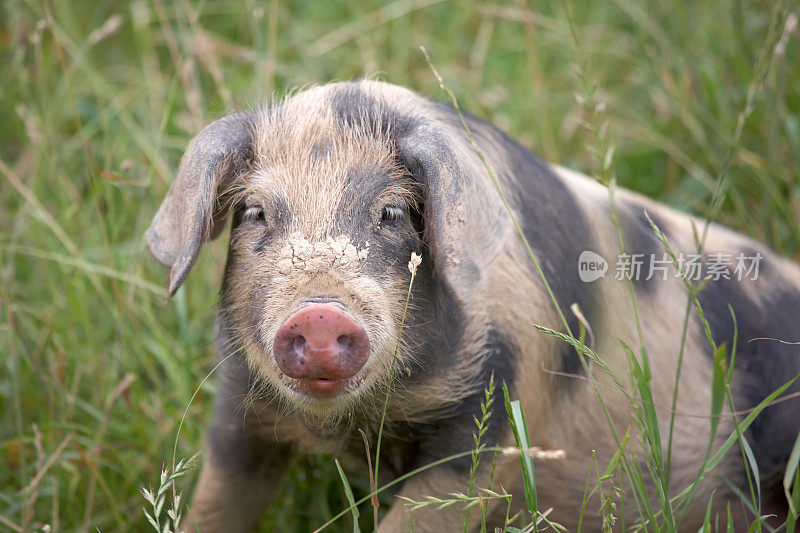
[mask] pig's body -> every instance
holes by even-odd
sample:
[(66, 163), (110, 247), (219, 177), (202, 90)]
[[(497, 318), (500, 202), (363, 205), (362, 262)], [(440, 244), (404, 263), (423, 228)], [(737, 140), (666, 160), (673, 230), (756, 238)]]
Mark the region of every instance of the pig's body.
[[(353, 452), (363, 456), (362, 428), (374, 449), (387, 385), (392, 385), (381, 449), (382, 482), (473, 446), (474, 421), (491, 374), (521, 400), (534, 447), (565, 452), (564, 458), (535, 460), (539, 509), (554, 508), (549, 518), (573, 528), (577, 523), (593, 450), (602, 469), (618, 447), (573, 347), (533, 328), (534, 324), (566, 330), (488, 174), (451, 109), (396, 86), (367, 81), (312, 88), (258, 112), (232, 115), (210, 125), (190, 144), (177, 179), (146, 237), (155, 256), (171, 268), (170, 293), (183, 281), (203, 241), (218, 232), (226, 212), (232, 213), (231, 243), (220, 307), (219, 346), (226, 370), (192, 511), (203, 531), (243, 531), (253, 526), (291, 453)], [(494, 170), (574, 335), (580, 326), (569, 305), (578, 303), (593, 332), (592, 348), (626, 384), (629, 366), (619, 337), (640, 354), (637, 327), (626, 282), (614, 280), (615, 259), (620, 251), (605, 188), (580, 175), (545, 164), (495, 128), (474, 118), (468, 120), (477, 142)], [(759, 244), (712, 224), (703, 253), (761, 255), (759, 279), (713, 281), (699, 296), (716, 343), (734, 343), (729, 302), (735, 311), (738, 330), (734, 399), (737, 409), (750, 408), (800, 370), (800, 346), (756, 339), (800, 340), (800, 270)], [(671, 266), (669, 276), (633, 282), (664, 447), (688, 293)], [(673, 445), (671, 488), (675, 494), (692, 482), (708, 445), (713, 357), (701, 323), (693, 311), (688, 323)], [(626, 191), (617, 191), (617, 210), (628, 253), (664, 254), (644, 215), (645, 209), (677, 252), (695, 253), (691, 218)], [(800, 426), (796, 403), (789, 401), (766, 410), (747, 433), (768, 490), (779, 477)], [(423, 472), (391, 491), (413, 499), (467, 491), (471, 461), (467, 456)], [(746, 487), (741, 455), (735, 449), (701, 484), (682, 526), (697, 528), (713, 489), (715, 510), (722, 509), (731, 494), (723, 479)], [(461, 531), (465, 513), (459, 505), (415, 511), (416, 531)], [(631, 406), (606, 374), (592, 369), (618, 431), (624, 434), (631, 426)], [(500, 455), (492, 484), (513, 494), (514, 507), (524, 505), (518, 456)], [(578, 259), (588, 249), (612, 263), (606, 276), (591, 282), (580, 281)], [(513, 446), (501, 399), (496, 399), (485, 443)], [(399, 498), (381, 522), (380, 531), (399, 531), (410, 526), (410, 513)], [(401, 325), (411, 275), (407, 265), (413, 252), (421, 255), (402, 332)], [(599, 500), (593, 497), (584, 513), (584, 528), (595, 530)], [(720, 419), (717, 447), (733, 430), (732, 416)], [(490, 505), (489, 523), (502, 525), (505, 505)], [(486, 487), (491, 459), (484, 457), (476, 486)]]

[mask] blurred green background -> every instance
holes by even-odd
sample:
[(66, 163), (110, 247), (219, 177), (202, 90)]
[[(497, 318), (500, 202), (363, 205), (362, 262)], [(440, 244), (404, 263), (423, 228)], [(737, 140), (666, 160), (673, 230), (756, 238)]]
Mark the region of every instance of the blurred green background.
[[(82, 0), (3, 0), (0, 4), (0, 426), (0, 529), (71, 531), (140, 531), (146, 528), (138, 486), (157, 484), (162, 464), (170, 462), (178, 425), (193, 393), (214, 364), (213, 323), (225, 251), (224, 238), (210, 246), (173, 302), (165, 304), (164, 271), (147, 255), (142, 236), (167, 189), (186, 143), (206, 122), (235, 107), (261, 102), (270, 92), (371, 74), (445, 100), (418, 47), (423, 44), (464, 108), (495, 123), (548, 160), (596, 175), (601, 167), (591, 149), (597, 141), (580, 123), (590, 115), (577, 96), (587, 91), (576, 66), (584, 59), (583, 77), (596, 87), (596, 102), (602, 102), (619, 183), (692, 213), (706, 214), (715, 182), (730, 155), (721, 221), (766, 242), (785, 255), (800, 259), (800, 61), (797, 2), (784, 2), (775, 14), (772, 1), (708, 0), (642, 2), (635, 0), (591, 1), (397, 0), (393, 2), (292, 1)], [(261, 530), (304, 531), (320, 525), (346, 505), (332, 457), (297, 459)], [(216, 383), (208, 380), (191, 404), (178, 441), (178, 459), (200, 451)], [(733, 136), (751, 85), (757, 90), (738, 143)], [(778, 19), (777, 46), (765, 48), (772, 18)], [(364, 488), (366, 473), (346, 466), (352, 484)], [(338, 531), (352, 528), (348, 517), (329, 528)], [(758, 69), (769, 69), (762, 83), (753, 82)], [(572, 13), (578, 42), (573, 41), (567, 9)], [(190, 490), (193, 472), (179, 484)], [(363, 526), (372, 516), (365, 508)]]

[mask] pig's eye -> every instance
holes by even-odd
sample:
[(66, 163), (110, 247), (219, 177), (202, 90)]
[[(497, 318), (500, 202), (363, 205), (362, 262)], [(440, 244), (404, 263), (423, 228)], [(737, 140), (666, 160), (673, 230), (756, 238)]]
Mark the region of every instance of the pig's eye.
[(266, 214), (264, 209), (255, 205), (254, 207), (249, 207), (245, 210), (244, 215), (244, 219), (249, 222), (255, 222), (262, 223), (266, 222)]
[(384, 206), (381, 215), (382, 221), (395, 221), (401, 219), (403, 216), (404, 212), (401, 208), (394, 206)]

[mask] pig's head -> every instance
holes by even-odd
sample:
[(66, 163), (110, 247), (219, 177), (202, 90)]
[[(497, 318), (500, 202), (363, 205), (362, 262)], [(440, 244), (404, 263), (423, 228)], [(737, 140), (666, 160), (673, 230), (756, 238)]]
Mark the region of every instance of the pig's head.
[[(471, 304), (473, 287), (481, 281), (485, 266), (496, 256), (509, 229), (508, 219), (483, 167), (451, 111), (404, 89), (372, 81), (329, 85), (304, 91), (256, 112), (232, 114), (207, 126), (189, 145), (175, 181), (145, 237), (153, 255), (170, 269), (169, 295), (177, 290), (197, 257), (201, 244), (219, 234), (226, 216), (232, 217), (230, 248), (221, 299), (221, 321), (233, 345), (244, 354), (249, 370), (264, 391), (307, 413), (337, 417), (360, 405), (374, 407), (376, 398), (393, 376), (410, 387), (425, 380), (415, 373), (443, 365), (457, 348), (458, 340), (445, 339), (437, 328), (446, 320), (450, 329), (462, 327), (459, 308)], [(401, 327), (411, 275), (408, 265), (412, 252), (422, 255), (402, 336)]]

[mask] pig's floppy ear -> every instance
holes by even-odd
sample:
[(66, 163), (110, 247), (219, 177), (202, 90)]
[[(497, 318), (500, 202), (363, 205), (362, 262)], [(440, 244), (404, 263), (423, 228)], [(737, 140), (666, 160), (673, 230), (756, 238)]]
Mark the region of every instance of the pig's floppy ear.
[(223, 227), (224, 214), (219, 207), (225, 203), (218, 197), (227, 190), (233, 179), (247, 167), (252, 158), (253, 144), (254, 116), (242, 113), (236, 113), (220, 119), (206, 126), (190, 143), (181, 161), (178, 174), (145, 235), (146, 241), (150, 251), (157, 260), (169, 268), (168, 295), (172, 296), (185, 278), (197, 257), (202, 243), (216, 237)]
[[(513, 231), (513, 224), (487, 170), (451, 109), (444, 107), (442, 120), (421, 119), (396, 139), (399, 158), (412, 175), (424, 186), (424, 205), (425, 235), (437, 272), (461, 302), (473, 299), (475, 286), (487, 274), (487, 268), (504, 247)], [(491, 164), (500, 172), (502, 153), (492, 153), (493, 144), (481, 147)], [(481, 128), (487, 126), (473, 121), (470, 128)]]

